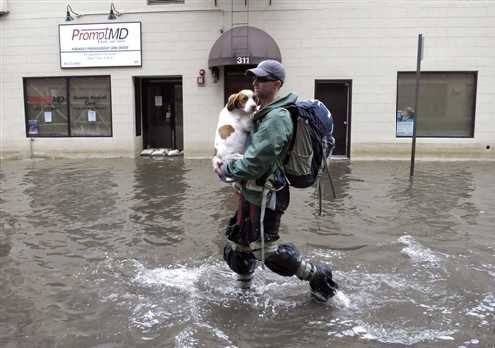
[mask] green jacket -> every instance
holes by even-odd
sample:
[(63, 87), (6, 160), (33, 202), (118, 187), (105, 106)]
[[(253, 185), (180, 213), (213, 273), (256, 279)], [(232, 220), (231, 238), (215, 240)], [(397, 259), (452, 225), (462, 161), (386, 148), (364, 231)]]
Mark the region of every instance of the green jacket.
[(276, 100), (270, 104), (264, 107), (253, 115), (253, 128), (250, 135), (250, 143), (246, 150), (242, 159), (229, 161), (226, 166), (227, 175), (243, 182), (242, 188), (242, 193), (246, 200), (255, 205), (261, 206), (262, 196), (262, 192), (246, 188), (246, 181), (256, 180), (264, 176), (268, 176), (274, 173), (278, 165), (283, 159), (288, 149), (289, 142), (293, 131), (293, 125), (289, 112), (284, 108), (293, 103), (297, 100), (297, 95), (290, 93), (286, 96)]

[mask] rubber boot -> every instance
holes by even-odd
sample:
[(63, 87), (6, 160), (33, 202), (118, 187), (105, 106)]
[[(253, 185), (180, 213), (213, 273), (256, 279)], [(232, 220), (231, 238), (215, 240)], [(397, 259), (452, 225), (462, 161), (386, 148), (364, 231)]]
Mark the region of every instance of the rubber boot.
[(312, 297), (319, 302), (327, 302), (329, 298), (333, 297), (338, 289), (338, 285), (333, 281), (332, 277), (332, 273), (329, 267), (325, 265), (316, 265), (308, 261), (301, 261), (297, 274), (299, 278), (304, 280), (308, 280), (310, 284)]
[(244, 289), (248, 289), (250, 287), (251, 283), (257, 263), (257, 261), (253, 253), (249, 252), (244, 252), (233, 248), (231, 243), (227, 243), (224, 248), (224, 259), (232, 270), (237, 274), (237, 284), (240, 288)]

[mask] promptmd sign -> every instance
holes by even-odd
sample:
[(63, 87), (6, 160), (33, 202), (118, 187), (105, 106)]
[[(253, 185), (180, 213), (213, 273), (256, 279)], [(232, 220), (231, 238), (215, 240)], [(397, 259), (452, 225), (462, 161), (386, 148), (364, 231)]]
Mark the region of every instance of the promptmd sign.
[(120, 22), (118, 23), (84, 24), (63, 24), (59, 25), (60, 50), (60, 60), (61, 68), (81, 68), (104, 67), (129, 67), (142, 65), (141, 32), (141, 22)]

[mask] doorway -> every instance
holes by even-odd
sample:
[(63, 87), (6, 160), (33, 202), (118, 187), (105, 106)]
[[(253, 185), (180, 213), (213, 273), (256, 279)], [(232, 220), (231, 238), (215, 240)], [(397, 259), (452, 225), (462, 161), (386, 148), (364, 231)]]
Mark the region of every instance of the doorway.
[(339, 156), (350, 158), (351, 111), (352, 85), (352, 80), (315, 80), (315, 98), (323, 102), (331, 112), (334, 123), (334, 136), (336, 144), (333, 154)]
[(135, 78), (136, 93), (140, 92), (141, 96), (141, 102), (140, 104), (142, 119), (143, 148), (166, 148), (183, 150), (183, 114), (182, 77), (164, 77), (162, 78)]
[(226, 104), (229, 96), (240, 91), (244, 89), (248, 89), (253, 90), (252, 80), (245, 75), (245, 70), (255, 67), (255, 65), (241, 65), (237, 66), (233, 65), (231, 66), (225, 66), (224, 69), (225, 76), (224, 91), (224, 104)]

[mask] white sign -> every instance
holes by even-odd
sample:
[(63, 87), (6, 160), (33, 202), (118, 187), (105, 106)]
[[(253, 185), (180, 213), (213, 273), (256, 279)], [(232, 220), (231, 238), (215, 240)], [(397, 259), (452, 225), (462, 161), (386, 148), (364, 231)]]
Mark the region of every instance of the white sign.
[(163, 101), (162, 96), (155, 96), (155, 106), (161, 106), (163, 105)]
[(405, 111), (398, 111), (396, 114), (396, 136), (399, 137), (409, 137), (413, 136), (414, 120), (414, 116), (411, 114)]
[(414, 123), (412, 122), (397, 122), (396, 136), (403, 137), (410, 137), (413, 135), (413, 131)]
[(50, 111), (45, 111), (44, 114), (44, 119), (45, 123), (51, 123), (52, 121), (52, 112)]
[(88, 122), (96, 122), (96, 111), (90, 110), (88, 110)]
[(59, 25), (60, 50), (60, 60), (62, 68), (105, 67), (134, 66), (142, 66), (141, 57), (142, 53), (141, 46), (141, 22), (118, 22), (116, 23), (86, 24), (63, 24)]

